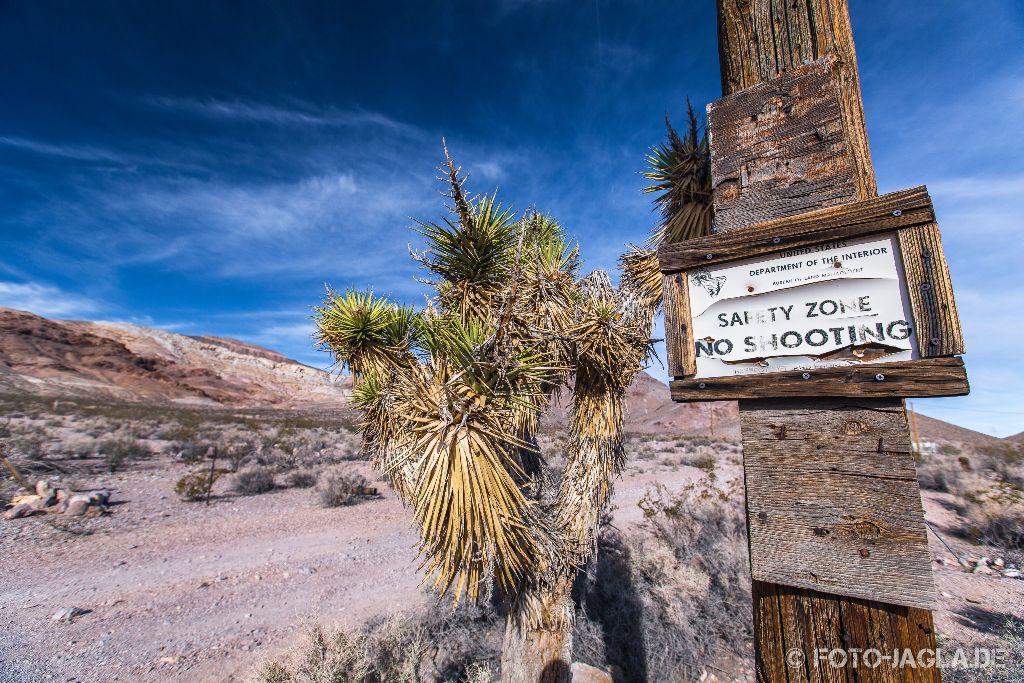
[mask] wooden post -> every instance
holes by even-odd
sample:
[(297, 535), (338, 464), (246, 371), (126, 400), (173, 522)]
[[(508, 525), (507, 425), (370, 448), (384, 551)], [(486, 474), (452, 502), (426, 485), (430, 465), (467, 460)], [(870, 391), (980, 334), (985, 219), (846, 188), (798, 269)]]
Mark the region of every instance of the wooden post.
[[(752, 568), (757, 679), (761, 683), (808, 681), (941, 681), (937, 667), (860, 664), (832, 667), (819, 654), (839, 648), (851, 659), (870, 648), (890, 657), (895, 650), (917, 652), (937, 647), (930, 607), (933, 590), (930, 563), (905, 409), (901, 398), (848, 398), (826, 399), (749, 399), (740, 401)], [(723, 98), (708, 108), (715, 190), (715, 232), (724, 232), (764, 221), (874, 197), (876, 185), (867, 136), (847, 0), (718, 0), (718, 26)]]

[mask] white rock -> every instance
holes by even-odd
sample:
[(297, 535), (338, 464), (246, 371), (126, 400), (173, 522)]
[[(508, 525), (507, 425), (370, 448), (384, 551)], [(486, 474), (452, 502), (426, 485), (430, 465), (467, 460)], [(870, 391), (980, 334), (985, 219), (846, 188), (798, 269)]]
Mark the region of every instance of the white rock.
[(1003, 576), (1008, 578), (1019, 579), (1024, 578), (1024, 574), (1020, 570), (1014, 569), (1007, 569), (1002, 572)]
[(75, 618), (86, 613), (86, 610), (76, 607), (66, 607), (57, 611), (51, 618), (54, 621), (72, 623)]
[(574, 683), (613, 683), (613, 678), (610, 673), (596, 667), (580, 662), (574, 662), (571, 666), (571, 677)]

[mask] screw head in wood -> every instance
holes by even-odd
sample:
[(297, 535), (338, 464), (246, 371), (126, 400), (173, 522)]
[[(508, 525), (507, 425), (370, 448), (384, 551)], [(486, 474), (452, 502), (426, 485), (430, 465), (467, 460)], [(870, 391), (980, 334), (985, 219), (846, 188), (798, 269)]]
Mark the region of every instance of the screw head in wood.
[(930, 290), (931, 286), (930, 282), (925, 282), (921, 284), (921, 289), (922, 291), (926, 291)]
[(803, 372), (802, 374), (802, 378), (805, 380), (807, 380), (811, 378), (811, 373), (807, 372)]
[(777, 244), (781, 242), (781, 239), (778, 237), (776, 237), (771, 241), (775, 244)]
[(706, 257), (707, 260), (712, 260), (713, 258), (713, 254), (707, 254)]
[(867, 558), (870, 556), (870, 552), (868, 549), (864, 548), (859, 550), (860, 557)]
[(878, 381), (884, 381), (885, 379), (885, 375), (881, 373), (879, 373), (875, 375), (875, 379)]
[(934, 346), (938, 346), (940, 343), (940, 339), (935, 337), (934, 337), (930, 339), (930, 345)]
[(698, 385), (698, 388), (701, 389), (705, 389), (706, 387), (706, 383), (702, 382), (701, 381)]
[(897, 210), (892, 211), (892, 215), (895, 217), (898, 217), (902, 215), (902, 210), (897, 209)]

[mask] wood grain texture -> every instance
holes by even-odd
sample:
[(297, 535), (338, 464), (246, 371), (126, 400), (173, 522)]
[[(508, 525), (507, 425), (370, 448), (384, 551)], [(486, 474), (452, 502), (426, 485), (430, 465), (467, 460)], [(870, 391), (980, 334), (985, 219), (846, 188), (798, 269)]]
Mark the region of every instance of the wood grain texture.
[(935, 358), (883, 363), (868, 363), (845, 367), (709, 378), (677, 378), (670, 381), (671, 398), (675, 402), (718, 401), (780, 397), (860, 397), (893, 398), (935, 397), (968, 395), (970, 389), (963, 361), (958, 357)]
[(965, 353), (965, 346), (948, 267), (942, 246), (939, 228), (934, 222), (898, 232), (900, 248), (921, 357), (931, 357)]
[[(934, 627), (930, 611), (854, 598), (837, 601), (834, 596), (812, 590), (754, 581), (752, 587), (754, 599), (755, 650), (758, 654), (758, 683), (775, 683), (779, 681), (811, 681), (815, 683), (863, 683), (867, 681), (897, 681), (901, 683), (937, 683), (941, 680), (937, 668), (852, 667), (835, 667), (819, 657), (818, 651), (840, 649), (847, 652), (862, 651), (885, 644), (891, 648), (910, 648), (913, 653), (934, 645)], [(801, 651), (803, 657), (786, 658), (785, 654), (795, 649)], [(795, 623), (801, 624), (799, 629), (783, 627)]]
[[(934, 223), (935, 215), (931, 200), (926, 188), (922, 186), (840, 206), (831, 207), (784, 218), (762, 222), (751, 226), (682, 242), (662, 245), (658, 250), (659, 268), (665, 273), (717, 265), (724, 263), (837, 240), (867, 236)], [(941, 255), (941, 243), (937, 252)]]
[(912, 607), (929, 608), (934, 604), (934, 590), (919, 491), (902, 402), (898, 398), (861, 404), (858, 399), (828, 399), (810, 404), (775, 400), (747, 403), (741, 412), (752, 570), (753, 579)]
[(727, 96), (709, 105), (709, 115), (715, 232), (725, 232), (773, 219), (860, 200), (849, 144), (843, 129), (838, 82), (833, 74), (831, 59), (826, 59), (795, 68), (776, 79)]
[(808, 0), (801, 2), (782, 0), (718, 0), (718, 32), (722, 89), (725, 96), (777, 78), (781, 74), (821, 58), (830, 57), (838, 86), (841, 123), (848, 141), (853, 169), (852, 177), (858, 198), (866, 198), (877, 194), (875, 177), (869, 149), (854, 42), (846, 0)]
[[(867, 135), (847, 0), (806, 0), (798, 4), (779, 0), (718, 0), (720, 59), (724, 99), (708, 108), (713, 159), (733, 155), (732, 168), (720, 161), (714, 183), (716, 191), (715, 202), (741, 197), (754, 180), (769, 210), (761, 211), (747, 197), (734, 216), (713, 226), (717, 233), (877, 195)], [(887, 615), (900, 646), (917, 650), (937, 647), (930, 611), (754, 580), (753, 594), (757, 679), (759, 683), (786, 683), (797, 678), (789, 673), (785, 653), (795, 646), (805, 653), (841, 641), (846, 648), (873, 648), (868, 621)], [(777, 76), (822, 58), (830, 60), (833, 78), (826, 81), (819, 72), (816, 82), (836, 88), (832, 97), (827, 90), (804, 108), (817, 111), (817, 123), (807, 127), (785, 119), (798, 111), (791, 98), (802, 91), (792, 87), (794, 79)], [(846, 407), (844, 415), (852, 423), (872, 424), (877, 411), (888, 409), (900, 419), (892, 419), (892, 434), (910, 440), (902, 411), (891, 411), (892, 399), (858, 399), (859, 408)], [(761, 401), (740, 400), (740, 410), (767, 421), (766, 406), (795, 415), (823, 406), (820, 398)], [(813, 626), (807, 641), (793, 641), (794, 632), (785, 630), (782, 609), (806, 602), (801, 614), (810, 616)], [(862, 682), (873, 678), (868, 670), (816, 668), (817, 681)], [(937, 683), (942, 679), (938, 670), (901, 669), (898, 680)], [(756, 98), (746, 99), (751, 119), (744, 123), (736, 96), (745, 89), (761, 89)], [(849, 461), (849, 468), (876, 457), (838, 448), (831, 449)], [(746, 473), (746, 486), (757, 490), (760, 469)], [(737, 141), (742, 136), (750, 145), (748, 166)], [(730, 129), (729, 106), (734, 107), (733, 120), (742, 130)], [(816, 151), (807, 130), (812, 127), (819, 142)], [(756, 217), (744, 223), (743, 210)], [(808, 166), (816, 157), (825, 163)], [(788, 131), (789, 139), (773, 136)]]
[(696, 371), (695, 350), (691, 334), (692, 318), (690, 304), (688, 278), (684, 272), (663, 276), (663, 295), (666, 337), (666, 351), (669, 376), (674, 377), (692, 376)]

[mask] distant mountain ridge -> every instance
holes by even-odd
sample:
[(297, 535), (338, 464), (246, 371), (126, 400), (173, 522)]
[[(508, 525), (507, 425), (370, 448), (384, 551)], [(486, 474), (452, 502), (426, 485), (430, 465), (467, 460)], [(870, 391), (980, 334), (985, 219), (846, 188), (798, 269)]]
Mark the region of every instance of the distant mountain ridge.
[[(350, 394), (350, 380), (298, 362), (277, 352), (234, 339), (206, 335), (190, 336), (125, 323), (54, 320), (23, 311), (0, 308), (0, 392), (22, 392), (58, 396), (101, 396), (130, 401), (164, 401), (229, 406), (295, 408), (323, 405), (342, 408)], [(668, 386), (646, 373), (641, 372), (627, 392), (626, 430), (633, 432), (685, 436), (701, 435), (739, 439), (739, 415), (735, 402), (682, 404), (671, 402)], [(990, 445), (1003, 440), (918, 414), (918, 426), (922, 440), (941, 440)], [(567, 390), (557, 396), (544, 423), (565, 425), (572, 404)]]
[(166, 401), (223, 405), (287, 407), (344, 400), (350, 391), (348, 382), (269, 350), (236, 340), (204, 336), (192, 337), (125, 323), (52, 320), (26, 312), (0, 308), (0, 390), (32, 392), (47, 395), (100, 395), (123, 400)]

